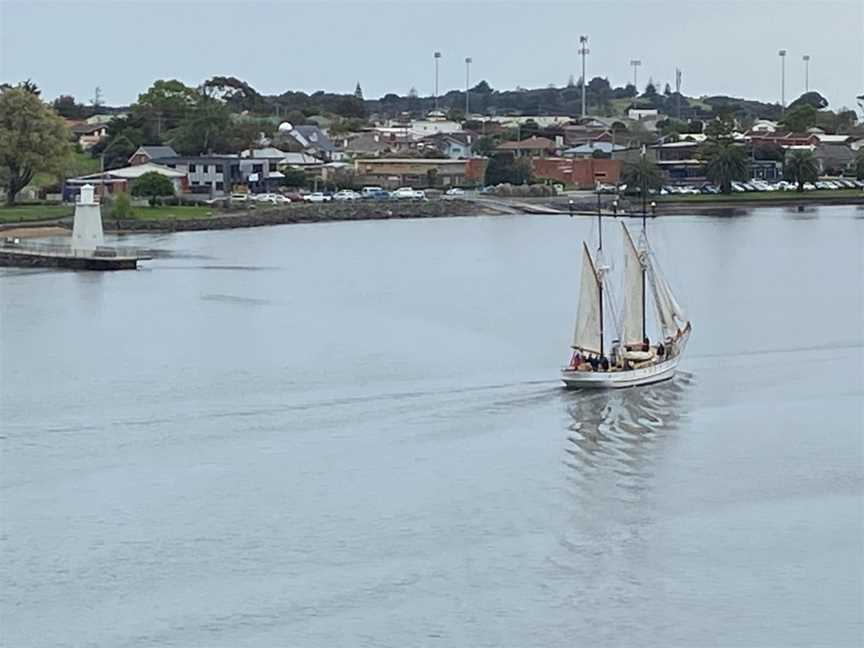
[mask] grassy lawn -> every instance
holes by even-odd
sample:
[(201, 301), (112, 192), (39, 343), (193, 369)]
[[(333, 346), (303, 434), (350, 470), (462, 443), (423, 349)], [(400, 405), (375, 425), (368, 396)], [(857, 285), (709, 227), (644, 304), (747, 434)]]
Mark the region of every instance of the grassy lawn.
[[(213, 215), (217, 212), (213, 207), (205, 206), (162, 206), (152, 207), (133, 207), (133, 218), (144, 220), (182, 220), (204, 218)], [(105, 218), (111, 218), (110, 214), (105, 214)]]
[(801, 192), (793, 191), (753, 192), (746, 192), (727, 194), (672, 195), (662, 196), (655, 199), (659, 202), (703, 202), (707, 203), (714, 202), (734, 202), (741, 201), (745, 202), (772, 201), (796, 201), (819, 200), (830, 198), (840, 199), (847, 198), (864, 199), (864, 191), (857, 189), (846, 189), (842, 190), (817, 190)]
[(15, 223), (22, 222), (55, 219), (72, 216), (73, 210), (72, 205), (43, 205), (25, 204), (12, 207), (0, 207), (0, 223)]

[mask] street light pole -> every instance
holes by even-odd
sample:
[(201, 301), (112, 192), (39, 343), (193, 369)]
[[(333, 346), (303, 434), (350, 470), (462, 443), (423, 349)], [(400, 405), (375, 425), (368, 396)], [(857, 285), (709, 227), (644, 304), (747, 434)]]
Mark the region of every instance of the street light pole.
[(778, 53), (780, 57), (781, 61), (781, 107), (785, 110), (786, 105), (785, 102), (785, 58), (787, 54), (787, 50), (781, 49)]
[(586, 72), (586, 56), (590, 51), (587, 46), (588, 40), (588, 35), (582, 35), (579, 37), (580, 47), (578, 51), (582, 58), (582, 81), (581, 114), (582, 118), (586, 117), (586, 87), (587, 83)]
[(638, 96), (638, 88), (637, 73), (638, 67), (642, 66), (642, 61), (638, 59), (631, 59), (630, 64), (633, 68), (633, 73), (634, 79), (633, 84), (637, 91)]
[(810, 55), (804, 55), (802, 58), (804, 62), (805, 66), (805, 92), (809, 92), (809, 67)]
[(437, 112), (438, 108), (439, 80), (439, 60), (441, 57), (441, 52), (435, 50), (434, 55), (435, 74), (434, 93), (434, 108)]
[(470, 66), (473, 61), (471, 57), (465, 57), (466, 71), (466, 77), (465, 100), (465, 118), (468, 118), (470, 104), (469, 99), (470, 75)]

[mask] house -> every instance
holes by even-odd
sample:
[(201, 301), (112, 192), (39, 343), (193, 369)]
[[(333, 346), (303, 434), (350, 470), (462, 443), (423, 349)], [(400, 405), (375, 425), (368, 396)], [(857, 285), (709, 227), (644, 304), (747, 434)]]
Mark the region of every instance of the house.
[[(161, 166), (182, 173), (187, 179), (187, 190), (192, 193), (208, 194), (214, 197), (230, 193), (234, 185), (242, 183), (244, 179), (241, 172), (239, 158), (235, 155), (185, 156), (178, 156), (175, 152), (174, 156), (158, 157), (153, 160)], [(171, 148), (169, 147), (151, 147), (155, 148)]]
[(178, 155), (172, 147), (168, 146), (140, 146), (130, 157), (128, 161), (129, 165), (133, 166), (141, 164), (145, 164), (154, 160), (162, 158), (172, 158)]
[(473, 147), (476, 137), (473, 133), (461, 131), (448, 134), (441, 133), (429, 136), (420, 141), (420, 145), (426, 150), (430, 149), (435, 150), (451, 159), (461, 159), (471, 157), (473, 152)]
[(808, 150), (812, 152), (818, 171), (819, 175), (839, 176), (849, 167), (854, 164), (856, 157), (856, 152), (849, 146), (845, 144), (825, 143), (819, 143), (814, 145), (790, 147), (786, 149), (788, 158), (790, 151), (801, 150)]
[(355, 159), (354, 164), (355, 179), (358, 183), (393, 188), (404, 186), (411, 186), (415, 188), (466, 186), (481, 183), (484, 177), (487, 160), (483, 158), (475, 158), (463, 160), (420, 158), (373, 158), (371, 159)]
[(566, 184), (575, 186), (579, 189), (593, 189), (598, 182), (606, 184), (618, 184), (620, 180), (623, 164), (618, 160), (590, 158), (557, 158), (553, 157), (543, 158), (531, 158), (532, 169), (535, 177), (557, 180)]
[(656, 121), (660, 119), (660, 115), (658, 109), (634, 108), (629, 108), (627, 115), (628, 118), (635, 121)]
[(564, 157), (579, 158), (585, 158), (597, 156), (600, 157), (611, 157), (614, 152), (623, 151), (628, 147), (618, 144), (614, 144), (610, 141), (602, 141), (593, 141), (564, 150), (562, 154)]
[(274, 145), (280, 146), (289, 152), (299, 152), (306, 153), (325, 161), (338, 161), (343, 155), (326, 133), (318, 125), (303, 125), (283, 130), (281, 126), (279, 131), (272, 141)]
[(177, 193), (182, 193), (188, 189), (187, 177), (185, 173), (168, 167), (151, 163), (146, 163), (82, 176), (65, 180), (64, 199), (76, 194), (84, 184), (94, 185), (99, 195), (111, 194), (131, 191), (136, 180), (145, 174), (153, 172), (163, 175), (171, 179)]
[(498, 146), (496, 150), (500, 152), (513, 153), (515, 157), (526, 156), (532, 156), (539, 157), (552, 155), (559, 147), (556, 143), (549, 139), (543, 137), (533, 136), (524, 140), (504, 142)]
[(778, 123), (774, 121), (765, 119), (757, 119), (754, 123), (750, 130), (750, 133), (760, 134), (767, 133), (773, 133), (777, 131), (779, 127)]
[(107, 124), (117, 118), (122, 118), (127, 116), (127, 113), (121, 112), (117, 113), (97, 113), (89, 117), (85, 120), (87, 124)]
[(82, 123), (84, 124), (77, 124), (71, 127), (72, 132), (76, 139), (78, 145), (85, 151), (90, 149), (107, 136), (107, 124), (102, 123), (92, 124)]
[(377, 128), (371, 131), (365, 131), (343, 137), (341, 141), (342, 148), (348, 156), (379, 155), (385, 153), (392, 153), (398, 155), (411, 154), (417, 150), (419, 141), (415, 136), (405, 129), (387, 128)]

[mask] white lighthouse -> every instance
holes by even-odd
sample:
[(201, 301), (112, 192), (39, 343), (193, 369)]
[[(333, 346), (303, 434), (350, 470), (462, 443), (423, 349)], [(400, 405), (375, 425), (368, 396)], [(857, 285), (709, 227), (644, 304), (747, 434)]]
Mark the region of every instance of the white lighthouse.
[(100, 204), (94, 199), (94, 186), (87, 184), (81, 188), (79, 198), (75, 205), (72, 240), (72, 248), (78, 250), (94, 250), (98, 246), (103, 245), (104, 241)]

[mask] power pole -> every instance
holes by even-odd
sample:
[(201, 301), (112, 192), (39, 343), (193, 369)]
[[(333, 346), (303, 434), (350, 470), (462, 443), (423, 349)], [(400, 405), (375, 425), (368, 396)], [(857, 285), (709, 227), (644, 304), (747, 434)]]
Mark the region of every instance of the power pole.
[(637, 91), (638, 96), (638, 84), (637, 73), (638, 67), (642, 66), (642, 61), (638, 59), (631, 59), (630, 64), (633, 68), (633, 84)]
[(586, 56), (590, 51), (587, 46), (588, 40), (588, 35), (582, 35), (579, 37), (580, 47), (578, 51), (582, 58), (582, 89), (581, 114), (582, 118), (586, 118), (586, 87), (587, 83), (586, 72)]
[(676, 67), (675, 74), (676, 100), (676, 105), (677, 117), (680, 121), (681, 117), (681, 93), (682, 73), (681, 69)]
[(781, 63), (781, 107), (785, 110), (786, 105), (785, 102), (785, 58), (787, 54), (787, 50), (781, 49), (778, 53), (780, 57)]
[(434, 108), (437, 112), (438, 108), (439, 79), (439, 61), (441, 57), (441, 52), (435, 50), (434, 55), (435, 76), (434, 87)]
[(466, 77), (465, 100), (465, 119), (469, 118), (468, 117), (470, 104), (469, 99), (470, 75), (470, 66), (473, 61), (471, 57), (465, 57), (466, 71)]

